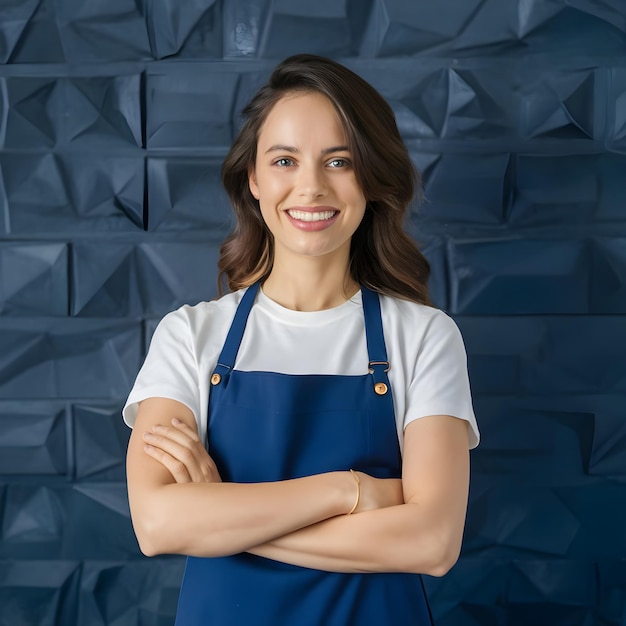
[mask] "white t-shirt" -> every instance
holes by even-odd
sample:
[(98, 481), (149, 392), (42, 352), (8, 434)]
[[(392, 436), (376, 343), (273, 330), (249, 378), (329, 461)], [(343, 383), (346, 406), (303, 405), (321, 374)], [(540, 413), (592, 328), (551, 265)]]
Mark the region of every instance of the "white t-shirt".
[[(412, 421), (428, 415), (449, 415), (468, 421), (470, 449), (478, 444), (479, 434), (472, 406), (464, 345), (459, 331), (454, 321), (438, 309), (395, 298), (380, 296), (384, 334), (390, 370), (388, 374), (392, 390), (400, 447), (403, 429)], [(234, 368), (246, 371), (269, 371), (290, 374), (362, 375), (369, 371), (361, 292), (336, 308), (312, 312), (295, 311), (282, 307), (260, 291), (250, 314)], [(201, 438), (206, 436), (210, 378), (244, 290), (240, 290), (213, 301), (182, 307), (163, 318), (154, 333), (148, 354), (123, 409), (123, 416), (129, 426), (133, 426), (139, 402), (150, 397), (162, 397), (176, 400), (188, 406), (195, 416)]]

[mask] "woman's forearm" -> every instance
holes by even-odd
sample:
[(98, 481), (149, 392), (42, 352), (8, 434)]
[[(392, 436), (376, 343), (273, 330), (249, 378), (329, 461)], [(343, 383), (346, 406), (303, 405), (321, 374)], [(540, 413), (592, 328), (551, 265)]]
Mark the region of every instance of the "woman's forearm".
[(438, 576), (444, 575), (457, 560), (461, 546), (462, 524), (450, 517), (436, 519), (422, 511), (417, 504), (411, 503), (362, 513), (356, 515), (335, 517), (273, 540), (248, 550), (250, 553), (291, 564), (321, 570), (341, 572), (407, 572), (422, 573)]
[(221, 483), (194, 483), (157, 485), (130, 492), (132, 519), (141, 549), (146, 554), (174, 553), (208, 557), (223, 556), (240, 552), (332, 517), (346, 513), (350, 510), (354, 497), (354, 481), (348, 472), (335, 472), (280, 482), (249, 484)]

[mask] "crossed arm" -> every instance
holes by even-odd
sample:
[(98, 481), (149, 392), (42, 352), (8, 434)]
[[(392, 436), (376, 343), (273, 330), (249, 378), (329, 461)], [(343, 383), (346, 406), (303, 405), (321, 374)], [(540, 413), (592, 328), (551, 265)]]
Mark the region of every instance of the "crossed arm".
[(356, 483), (349, 471), (327, 473), (279, 482), (250, 484), (222, 483), (214, 463), (198, 438), (194, 416), (185, 405), (165, 398), (150, 398), (141, 403), (128, 448), (127, 467), (129, 500), (134, 527), (141, 549), (146, 554), (174, 553), (210, 557), (246, 552), (292, 564), (329, 571), (352, 572), (397, 571), (443, 575), (458, 560), (467, 504), (469, 473), (467, 423), (450, 416), (429, 416), (414, 421), (405, 429), (402, 479), (377, 479), (359, 472), (361, 495), (354, 514), (348, 515), (355, 502)]

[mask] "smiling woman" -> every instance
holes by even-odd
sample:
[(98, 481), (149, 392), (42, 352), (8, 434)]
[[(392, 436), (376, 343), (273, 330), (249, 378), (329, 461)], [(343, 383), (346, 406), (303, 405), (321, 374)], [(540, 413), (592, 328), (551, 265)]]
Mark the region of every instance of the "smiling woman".
[[(355, 176), (345, 132), (335, 109), (327, 97), (318, 93), (299, 93), (281, 98), (268, 115), (259, 133), (256, 161), (248, 176), (251, 193), (258, 202), (263, 219), (272, 236), (275, 264), (279, 262), (287, 267), (307, 271), (310, 264), (308, 256), (323, 257), (324, 268), (344, 271), (347, 281), (351, 240), (365, 213), (366, 200)], [(271, 274), (265, 284), (266, 293), (273, 283)], [(356, 284), (349, 287), (354, 293)], [(319, 266), (320, 259), (316, 259), (315, 265)]]
[[(429, 272), (428, 263), (404, 229), (406, 210), (420, 185), (419, 175), (414, 168), (398, 130), (392, 110), (387, 103), (371, 85), (345, 67), (326, 59), (309, 55), (299, 55), (286, 60), (275, 69), (268, 82), (243, 110), (244, 124), (223, 164), (222, 177), (237, 219), (237, 228), (224, 244), (219, 262), (221, 277), (233, 291), (267, 279), (273, 267), (273, 241), (259, 211), (259, 204), (252, 194), (248, 179), (257, 162), (258, 140), (267, 118), (279, 102), (306, 94), (326, 97), (339, 119), (343, 140), (338, 144), (327, 145), (326, 149), (346, 148), (350, 155), (349, 163), (363, 195), (367, 200), (367, 211), (352, 240), (350, 259), (350, 274), (358, 284), (365, 284), (376, 291), (425, 304), (429, 303), (427, 284)], [(291, 163), (297, 147), (282, 139), (268, 147), (285, 148), (285, 163)], [(313, 135), (323, 128), (305, 120), (307, 131)]]
[(230, 293), (217, 300), (179, 309), (164, 318), (155, 332), (148, 355), (124, 409), (125, 421), (134, 427), (128, 450), (128, 489), (134, 527), (144, 554), (177, 553), (188, 555), (176, 625), (230, 624), (431, 625), (420, 573), (443, 575), (458, 558), (465, 517), (469, 475), (468, 449), (478, 444), (462, 339), (452, 320), (428, 304), (428, 263), (401, 226), (418, 180), (388, 105), (372, 87), (348, 69), (328, 59), (303, 54), (282, 62), (244, 111), (245, 122), (224, 163), (223, 180), (237, 217), (237, 227), (222, 247), (219, 266)]

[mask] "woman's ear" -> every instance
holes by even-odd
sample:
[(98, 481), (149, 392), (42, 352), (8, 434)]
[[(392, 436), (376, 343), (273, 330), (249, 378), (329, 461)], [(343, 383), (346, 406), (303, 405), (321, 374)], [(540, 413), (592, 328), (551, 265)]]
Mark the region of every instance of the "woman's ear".
[(256, 181), (256, 177), (254, 169), (250, 169), (248, 172), (249, 189), (254, 198), (258, 200), (259, 196), (258, 186)]

